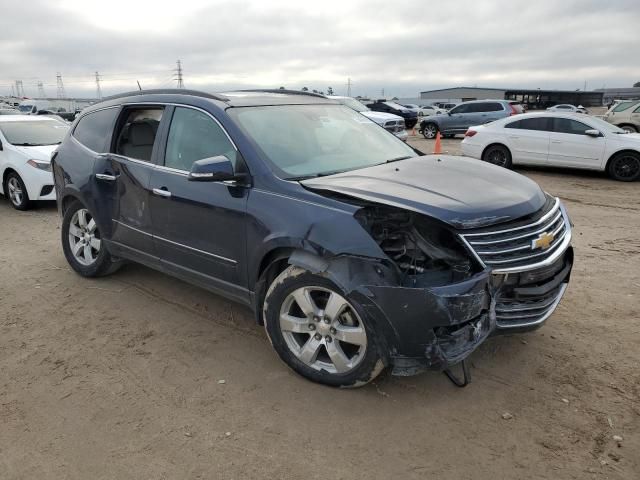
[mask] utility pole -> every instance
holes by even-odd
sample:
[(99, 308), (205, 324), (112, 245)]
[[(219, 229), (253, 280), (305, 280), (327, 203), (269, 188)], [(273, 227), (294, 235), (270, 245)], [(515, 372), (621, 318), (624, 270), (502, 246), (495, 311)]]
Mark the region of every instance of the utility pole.
[(351, 97), (351, 89), (352, 83), (350, 78), (348, 78), (347, 85), (347, 96), (350, 97)]
[(102, 95), (100, 82), (101, 80), (101, 76), (100, 76), (98, 71), (96, 71), (95, 74), (96, 88), (96, 92), (98, 100), (102, 100)]
[(177, 66), (176, 71), (175, 69), (176, 75), (175, 79), (177, 80), (177, 88), (182, 89), (184, 88), (183, 77), (183, 72), (181, 62), (180, 60), (177, 60), (176, 64)]
[(64, 86), (62, 76), (60, 72), (57, 72), (56, 78), (57, 84), (57, 98), (66, 98), (66, 95)]
[(38, 81), (37, 84), (38, 92), (38, 96), (41, 98), (46, 98), (46, 94), (44, 90), (43, 82), (42, 81)]

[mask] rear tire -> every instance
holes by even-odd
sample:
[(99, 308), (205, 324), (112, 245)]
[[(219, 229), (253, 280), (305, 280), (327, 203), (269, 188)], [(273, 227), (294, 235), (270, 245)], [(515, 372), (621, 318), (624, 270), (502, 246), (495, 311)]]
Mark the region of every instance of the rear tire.
[(384, 366), (376, 341), (375, 331), (360, 305), (325, 276), (313, 274), (298, 267), (290, 266), (273, 281), (266, 294), (263, 309), (265, 329), (274, 349), (287, 365), (301, 375), (312, 381), (335, 387), (359, 387), (371, 381), (383, 370)]
[(32, 202), (29, 198), (25, 184), (17, 172), (11, 171), (8, 174), (5, 180), (4, 189), (5, 194), (14, 208), (21, 211), (25, 211), (32, 207)]
[(508, 148), (502, 145), (492, 145), (483, 152), (482, 159), (483, 160), (489, 163), (509, 169), (513, 168), (512, 167), (512, 159), (511, 154)]
[(613, 156), (609, 162), (607, 170), (610, 177), (615, 180), (629, 182), (640, 179), (640, 154), (633, 152), (622, 152)]
[(98, 227), (93, 215), (80, 201), (76, 200), (66, 209), (63, 218), (61, 232), (61, 237), (64, 255), (69, 264), (76, 272), (85, 277), (96, 277), (103, 276), (113, 273), (121, 266), (121, 262), (114, 260), (104, 244)]
[(422, 130), (423, 136), (427, 139), (434, 139), (436, 136), (438, 132), (438, 127), (435, 123), (429, 122), (424, 125), (424, 126)]

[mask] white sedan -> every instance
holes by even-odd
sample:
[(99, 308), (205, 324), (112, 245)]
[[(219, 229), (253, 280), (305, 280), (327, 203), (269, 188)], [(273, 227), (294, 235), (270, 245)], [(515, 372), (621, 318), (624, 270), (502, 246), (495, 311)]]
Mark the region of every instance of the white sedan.
[(589, 112), (585, 108), (580, 105), (576, 107), (576, 106), (569, 104), (560, 104), (547, 108), (547, 111), (561, 112), (566, 113), (581, 113), (586, 114)]
[(508, 168), (518, 164), (558, 167), (567, 167), (606, 171), (613, 179), (621, 181), (632, 181), (640, 179), (640, 134), (629, 133), (600, 119), (590, 116), (552, 112), (523, 114), (509, 117), (483, 125), (469, 128), (461, 145), (463, 154)]
[(43, 116), (10, 115), (0, 117), (0, 179), (0, 193), (4, 194), (10, 201), (13, 207), (19, 210), (27, 210), (35, 200), (56, 200), (50, 160), (52, 153), (65, 136), (70, 127), (57, 120)]

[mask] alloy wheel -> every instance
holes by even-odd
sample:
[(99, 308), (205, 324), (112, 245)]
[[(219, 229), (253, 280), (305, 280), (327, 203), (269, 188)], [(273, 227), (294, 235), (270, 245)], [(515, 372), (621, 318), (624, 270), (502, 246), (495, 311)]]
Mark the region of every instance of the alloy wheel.
[(619, 127), (623, 130), (629, 133), (637, 133), (637, 131), (634, 127), (626, 125), (621, 127)]
[(24, 193), (20, 184), (19, 180), (14, 176), (13, 176), (8, 179), (7, 184), (8, 191), (11, 202), (16, 206), (21, 206), (23, 202), (24, 198)]
[(505, 167), (507, 163), (507, 156), (505, 152), (501, 149), (494, 149), (489, 153), (488, 158), (488, 162), (498, 166)]
[(640, 173), (640, 160), (636, 156), (630, 155), (622, 155), (614, 160), (613, 166), (613, 171), (616, 177), (622, 179), (632, 179), (637, 177)]
[(282, 335), (290, 351), (304, 364), (316, 370), (323, 370), (330, 373), (343, 374), (350, 372), (360, 364), (364, 358), (367, 345), (367, 334), (362, 320), (351, 304), (341, 295), (327, 288), (318, 286), (307, 286), (296, 289), (286, 297), (280, 309), (279, 324)]
[(85, 266), (92, 265), (96, 260), (100, 252), (101, 246), (100, 234), (95, 221), (87, 209), (79, 209), (73, 215), (70, 221), (68, 238), (72, 253), (76, 261)]
[(429, 124), (425, 126), (423, 130), (424, 134), (425, 137), (430, 139), (435, 138), (437, 134), (437, 130), (436, 126), (432, 124)]

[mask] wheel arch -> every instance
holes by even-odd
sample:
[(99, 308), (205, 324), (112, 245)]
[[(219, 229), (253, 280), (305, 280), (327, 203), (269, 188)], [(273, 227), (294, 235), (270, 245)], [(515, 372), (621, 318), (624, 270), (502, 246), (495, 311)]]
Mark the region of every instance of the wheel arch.
[(609, 171), (609, 167), (613, 158), (623, 153), (631, 153), (640, 156), (640, 150), (636, 150), (629, 148), (625, 148), (618, 150), (611, 154), (607, 160), (605, 166), (604, 171), (607, 172)]

